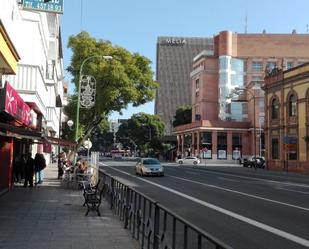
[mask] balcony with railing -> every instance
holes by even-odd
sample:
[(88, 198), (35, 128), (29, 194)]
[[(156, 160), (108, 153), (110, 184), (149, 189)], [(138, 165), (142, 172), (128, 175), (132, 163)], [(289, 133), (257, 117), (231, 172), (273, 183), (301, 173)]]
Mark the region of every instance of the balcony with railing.
[(47, 129), (55, 131), (59, 130), (57, 128), (59, 123), (59, 119), (57, 114), (56, 107), (47, 107), (46, 109), (46, 113)]
[(22, 64), (18, 64), (17, 73), (16, 75), (5, 75), (4, 78), (5, 80), (9, 81), (12, 86), (20, 95), (23, 100), (27, 102), (35, 103), (40, 112), (45, 116), (46, 114), (46, 107), (44, 101), (48, 95), (48, 90), (45, 84), (43, 73), (40, 67), (31, 65)]

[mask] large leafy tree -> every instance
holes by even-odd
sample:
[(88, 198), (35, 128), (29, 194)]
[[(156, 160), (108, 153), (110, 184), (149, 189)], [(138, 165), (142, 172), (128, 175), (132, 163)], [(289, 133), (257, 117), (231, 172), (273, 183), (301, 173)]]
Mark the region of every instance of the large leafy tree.
[(160, 150), (162, 145), (161, 143), (161, 139), (164, 133), (164, 124), (161, 120), (159, 116), (143, 113), (135, 114), (129, 119), (125, 123), (121, 124), (117, 133), (117, 141), (121, 142), (125, 146), (132, 147), (132, 145), (138, 149), (144, 152), (148, 152), (148, 153)]
[(192, 107), (190, 106), (180, 106), (176, 111), (176, 115), (174, 116), (173, 125), (175, 127), (180, 125), (187, 124), (192, 122)]
[[(76, 120), (77, 93), (80, 69), (83, 62), (89, 57), (96, 56), (86, 61), (83, 67), (82, 74), (95, 76), (96, 82), (96, 102), (94, 107), (90, 109), (80, 109), (80, 127), (78, 131), (79, 137), (77, 149), (82, 144), (84, 140), (93, 133), (94, 129), (98, 126), (104, 129), (109, 114), (113, 111), (120, 111), (130, 103), (134, 106), (140, 105), (152, 100), (158, 85), (153, 79), (153, 73), (150, 66), (151, 61), (145, 57), (137, 53), (131, 53), (125, 49), (114, 45), (110, 42), (93, 38), (86, 32), (82, 32), (77, 35), (69, 38), (68, 46), (72, 51), (71, 63), (67, 70), (71, 73), (73, 77), (72, 81), (76, 86), (74, 94), (65, 110), (70, 119)], [(98, 57), (107, 55), (112, 56), (112, 60), (107, 60)]]

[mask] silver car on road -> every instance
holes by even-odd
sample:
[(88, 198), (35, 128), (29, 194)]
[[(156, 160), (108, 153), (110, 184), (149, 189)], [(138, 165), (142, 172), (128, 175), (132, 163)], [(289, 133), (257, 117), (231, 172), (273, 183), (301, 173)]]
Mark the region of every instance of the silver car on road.
[(135, 167), (135, 173), (140, 175), (142, 176), (151, 175), (155, 175), (164, 176), (164, 168), (161, 164), (160, 161), (154, 158), (140, 158)]

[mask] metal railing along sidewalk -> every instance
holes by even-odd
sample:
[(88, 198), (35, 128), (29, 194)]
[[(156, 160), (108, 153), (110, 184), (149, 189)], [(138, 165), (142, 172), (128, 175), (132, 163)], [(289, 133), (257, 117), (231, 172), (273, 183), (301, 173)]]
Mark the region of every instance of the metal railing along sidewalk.
[(100, 177), (107, 186), (106, 191), (104, 196), (109, 203), (110, 207), (113, 211), (114, 215), (118, 215), (120, 220), (124, 223), (124, 227), (130, 231), (133, 238), (139, 242), (140, 248), (157, 249), (161, 248), (168, 249), (202, 249), (206, 248), (225, 249), (233, 249), (223, 242), (195, 226), (159, 203), (133, 188), (126, 185), (111, 175), (101, 170), (99, 171)]

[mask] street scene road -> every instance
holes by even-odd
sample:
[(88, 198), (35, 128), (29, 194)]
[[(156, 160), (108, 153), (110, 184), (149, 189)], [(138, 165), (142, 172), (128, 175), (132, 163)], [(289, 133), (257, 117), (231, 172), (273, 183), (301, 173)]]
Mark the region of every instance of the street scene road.
[(213, 167), (180, 165), (173, 163), (163, 163), (165, 170), (165, 177), (143, 177), (135, 175), (135, 162), (117, 161), (105, 161), (101, 163), (101, 169), (114, 176), (120, 181), (144, 193), (201, 229), (223, 241), (234, 248), (246, 249), (251, 248), (263, 249), (270, 248), (309, 248), (309, 181), (306, 175), (275, 173), (260, 169), (256, 170), (237, 167), (229, 167), (217, 166)]

